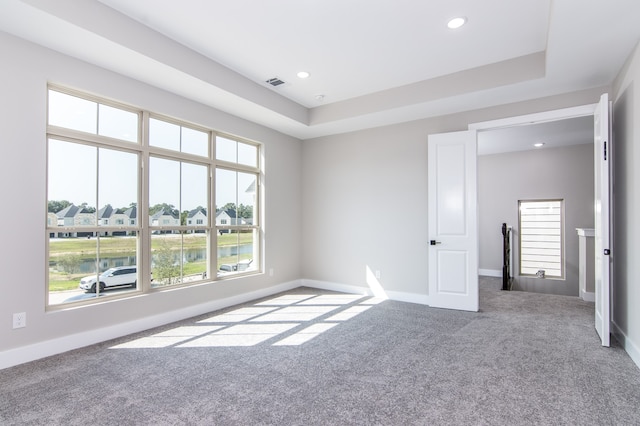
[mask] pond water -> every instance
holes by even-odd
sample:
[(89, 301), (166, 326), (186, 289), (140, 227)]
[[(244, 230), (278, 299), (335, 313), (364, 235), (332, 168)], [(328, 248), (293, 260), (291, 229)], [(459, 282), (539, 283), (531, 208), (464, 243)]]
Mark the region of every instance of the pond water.
[[(113, 267), (136, 265), (137, 261), (136, 256), (127, 256), (104, 258), (100, 259), (100, 263), (99, 268), (101, 272)], [(218, 257), (227, 257), (242, 254), (250, 254), (254, 251), (251, 243), (238, 246), (224, 246), (218, 248)], [(183, 262), (188, 263), (206, 260), (207, 252), (205, 248), (191, 248), (183, 251)], [(96, 258), (81, 258), (77, 272), (89, 274), (95, 272), (95, 268)], [(174, 259), (175, 263), (179, 263), (180, 257), (180, 253), (176, 251), (174, 254)], [(155, 256), (152, 256), (152, 263), (155, 259)], [(56, 263), (52, 263), (52, 266)]]

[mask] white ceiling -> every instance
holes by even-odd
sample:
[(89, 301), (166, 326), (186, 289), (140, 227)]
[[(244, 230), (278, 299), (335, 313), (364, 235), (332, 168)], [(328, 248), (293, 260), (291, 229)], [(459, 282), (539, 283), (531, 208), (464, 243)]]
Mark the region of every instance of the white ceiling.
[[(594, 143), (594, 123), (593, 116), (580, 117), (520, 126), (509, 127), (486, 131), (478, 131), (478, 155), (488, 155), (511, 152), (556, 148), (565, 146)], [(544, 143), (542, 147), (533, 147), (537, 143)]]
[[(0, 0), (0, 30), (4, 31), (302, 139), (361, 129), (609, 85), (640, 38), (640, 0), (457, 0), (446, 1), (427, 0), (183, 0), (179, 2), (170, 0)], [(462, 15), (468, 18), (467, 25), (453, 32), (445, 26), (449, 18)], [(272, 76), (286, 82), (275, 89), (264, 82)], [(307, 80), (297, 79), (296, 72), (304, 70), (312, 74)]]
[[(545, 50), (550, 0), (492, 0), (459, 2), (449, 5), (439, 1), (393, 0), (338, 0), (216, 1), (98, 0), (198, 52), (234, 70), (253, 81), (260, 82), (277, 76), (288, 84), (277, 89), (278, 93), (307, 107), (318, 106), (315, 94), (324, 94), (326, 103), (336, 102), (448, 74)], [(447, 19), (461, 14), (469, 17), (469, 24), (455, 33), (446, 27)], [(312, 77), (303, 81), (295, 76), (301, 69), (310, 72)], [(504, 17), (512, 16), (518, 19), (493, 19), (495, 9)]]

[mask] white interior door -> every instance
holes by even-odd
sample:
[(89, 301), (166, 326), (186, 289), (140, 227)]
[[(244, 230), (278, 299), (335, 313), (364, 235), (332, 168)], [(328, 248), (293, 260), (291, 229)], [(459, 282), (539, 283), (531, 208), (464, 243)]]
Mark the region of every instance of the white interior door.
[(477, 165), (476, 130), (428, 135), (428, 189), (429, 266), (429, 305), (435, 307), (472, 311), (478, 311), (479, 306), (478, 293), (478, 248), (477, 225)]
[(611, 146), (610, 113), (608, 95), (603, 93), (594, 113), (594, 134), (595, 184), (594, 190), (595, 214), (595, 327), (602, 341), (602, 346), (610, 346), (610, 276), (611, 258), (609, 254), (610, 248), (610, 174)]

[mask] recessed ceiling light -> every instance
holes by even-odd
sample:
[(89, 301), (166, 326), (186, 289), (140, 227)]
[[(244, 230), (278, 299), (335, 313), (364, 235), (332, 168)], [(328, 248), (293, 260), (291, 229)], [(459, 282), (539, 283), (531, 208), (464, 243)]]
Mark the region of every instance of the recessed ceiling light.
[(544, 143), (540, 142), (539, 143), (535, 143), (534, 146), (534, 147), (539, 148), (545, 145)]
[(310, 73), (305, 71), (301, 71), (297, 73), (297, 76), (302, 79), (305, 79), (309, 77), (310, 75)]
[(317, 94), (316, 96), (315, 94), (315, 99), (321, 102), (324, 100), (325, 96), (324, 94)]
[(467, 18), (465, 17), (457, 17), (450, 20), (447, 25), (449, 29), (457, 29), (461, 27), (467, 22)]

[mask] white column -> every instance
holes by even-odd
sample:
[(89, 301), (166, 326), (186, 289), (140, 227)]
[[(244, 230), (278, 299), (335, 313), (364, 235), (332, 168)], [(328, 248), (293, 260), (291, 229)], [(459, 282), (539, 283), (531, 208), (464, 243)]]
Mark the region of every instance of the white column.
[(594, 229), (582, 228), (576, 228), (579, 238), (579, 295), (584, 301), (595, 302), (595, 286), (594, 275), (595, 271), (594, 258), (595, 254), (594, 239), (595, 234)]

